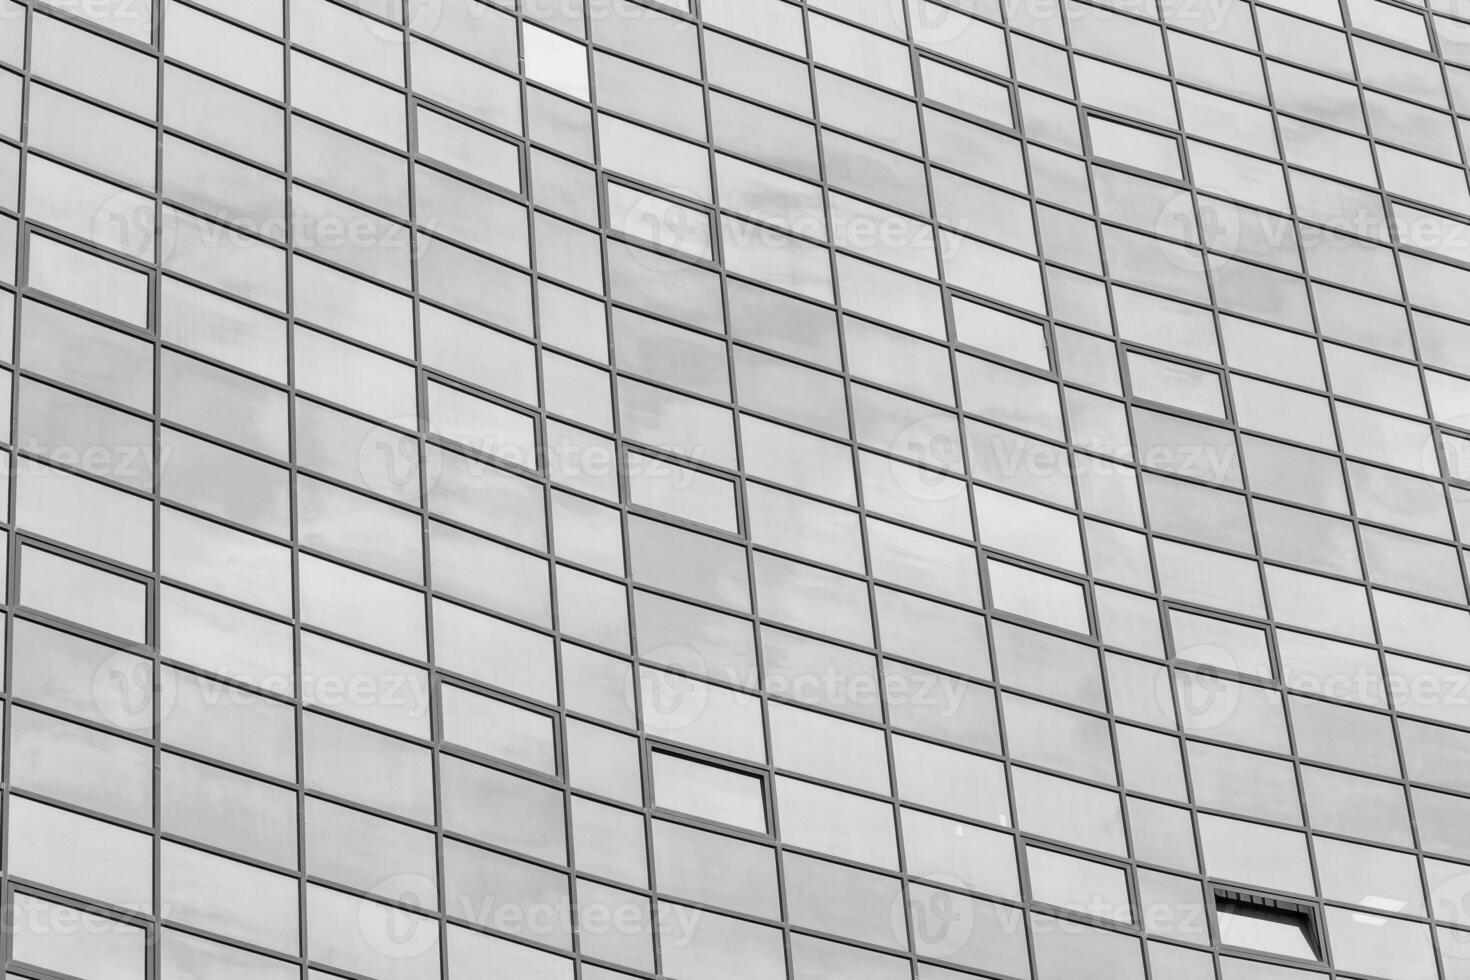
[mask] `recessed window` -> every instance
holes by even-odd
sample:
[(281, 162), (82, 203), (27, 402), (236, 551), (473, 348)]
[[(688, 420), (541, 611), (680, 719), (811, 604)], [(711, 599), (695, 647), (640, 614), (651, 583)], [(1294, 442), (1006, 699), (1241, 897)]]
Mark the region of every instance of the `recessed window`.
[(1088, 116), (1088, 127), (1093, 153), (1097, 156), (1178, 179), (1183, 177), (1178, 140), (1137, 127), (1120, 124), (1098, 116)]
[(1270, 954), (1313, 960), (1321, 959), (1316, 919), (1311, 906), (1276, 898), (1231, 890), (1215, 889), (1215, 906), (1221, 944)]
[(652, 753), (655, 806), (762, 833), (768, 832), (764, 781), (759, 776), (724, 767), (711, 765), (680, 755), (656, 751)]

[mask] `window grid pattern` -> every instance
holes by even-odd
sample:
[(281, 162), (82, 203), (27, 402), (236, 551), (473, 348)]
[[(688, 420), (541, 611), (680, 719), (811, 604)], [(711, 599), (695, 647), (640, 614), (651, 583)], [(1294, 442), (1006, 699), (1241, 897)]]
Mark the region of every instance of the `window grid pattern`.
[[(8, 968), (17, 977), (800, 978), (1452, 978), (1470, 977), (1470, 735), (1466, 523), (1470, 518), (1470, 325), (1465, 324), (1470, 15), (1451, 0), (1269, 3), (745, 0), (341, 0), (0, 0), (0, 326), (9, 468), (3, 845)], [(1307, 912), (1322, 936), (1306, 959), (1258, 942), (1213, 912), (1220, 891)]]

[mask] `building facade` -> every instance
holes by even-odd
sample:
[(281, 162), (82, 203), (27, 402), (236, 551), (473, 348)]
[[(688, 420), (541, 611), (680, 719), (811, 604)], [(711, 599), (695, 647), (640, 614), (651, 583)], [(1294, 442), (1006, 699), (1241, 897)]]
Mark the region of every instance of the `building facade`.
[(0, 425), (4, 446), (3, 940), (7, 977), (41, 980), (1264, 980), (1470, 979), (1470, 171), (1470, 2), (1449, 0), (0, 0)]

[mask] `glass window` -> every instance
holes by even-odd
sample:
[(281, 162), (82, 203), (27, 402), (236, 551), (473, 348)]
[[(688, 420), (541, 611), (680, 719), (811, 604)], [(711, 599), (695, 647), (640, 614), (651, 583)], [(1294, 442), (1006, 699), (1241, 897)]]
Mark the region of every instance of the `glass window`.
[(996, 607), (1028, 618), (1050, 623), (1078, 633), (1091, 633), (1090, 623), (1083, 587), (1077, 583), (992, 559), (986, 561), (992, 601)]
[(763, 833), (767, 831), (764, 781), (758, 777), (736, 770), (713, 766), (686, 757), (655, 751), (652, 755), (652, 772), (656, 805), (711, 820)]
[(803, 57), (807, 54), (801, 13), (780, 0), (709, 0), (700, 6), (702, 15), (708, 23)]
[(16, 892), (11, 899), (7, 928), (12, 930), (11, 955), (15, 961), (74, 976), (96, 977), (102, 980), (144, 980), (148, 931), (137, 926)]
[(49, 466), (28, 461), (18, 468), (14, 490), (17, 526), (138, 568), (152, 568), (152, 551), (153, 519), (151, 503), (147, 500)]
[[(441, 758), (442, 819), (445, 830), (472, 837), (490, 844), (560, 864), (566, 863), (565, 797), (563, 791), (446, 755)], [(423, 801), (431, 800), (433, 795), (426, 790)]]
[(782, 838), (786, 843), (893, 870), (898, 868), (896, 839), (891, 805), (784, 777), (777, 777), (775, 786)]
[(303, 546), (319, 549), (416, 583), (423, 583), (422, 523), (417, 514), (384, 504), (320, 481), (303, 477), (297, 482), (298, 538)]
[(284, 321), (165, 275), (160, 281), (159, 330), (163, 339), (284, 383), (286, 373), (285, 361), (286, 337)]
[(18, 707), (11, 709), (11, 783), (18, 788), (137, 823), (150, 824), (153, 818), (151, 759), (147, 746), (54, 718), (48, 715)]
[(780, 917), (780, 891), (778, 887), (775, 854), (772, 848), (656, 818), (652, 823), (653, 854), (660, 891), (686, 899), (706, 903), (748, 915), (774, 919)]
[(295, 792), (165, 752), (159, 774), (161, 828), (167, 833), (178, 834), (241, 855), (265, 861), (293, 869), (297, 863), (297, 801)]
[(166, 666), (161, 674), (161, 686), (173, 701), (159, 724), (164, 743), (282, 779), (291, 779), (295, 773), (295, 735), (292, 709), (279, 701), (203, 676)]
[(1266, 631), (1256, 627), (1202, 616), (1171, 608), (1168, 614), (1174, 645), (1174, 654), (1177, 658), (1235, 672), (1270, 678), (1273, 674)]
[(677, 204), (657, 195), (641, 192), (620, 184), (610, 182), (608, 186), (608, 225), (613, 229), (708, 260), (713, 258), (712, 232), (709, 215), (705, 212)]
[[(769, 627), (761, 629), (765, 683), (768, 693), (794, 701), (826, 708), (868, 721), (880, 721), (882, 709), (876, 661), (872, 655)], [(832, 684), (813, 683), (813, 679), (832, 678)]]
[(1113, 760), (1112, 735), (1105, 720), (1007, 693), (1002, 698), (1010, 754), (1018, 759), (1105, 783), (1117, 783), (1117, 776)]
[(1127, 923), (1134, 921), (1126, 875), (1121, 868), (1082, 859), (1047, 849), (1027, 845), (1026, 860), (1034, 900), (1092, 916)]
[[(914, 94), (914, 85), (910, 58), (901, 45), (827, 17), (818, 15), (809, 18), (809, 30), (814, 61), (907, 94)], [(891, 31), (892, 23), (890, 19), (884, 26)], [(851, 10), (838, 11), (851, 17)]]
[[(572, 818), (578, 854), (577, 863), (579, 871), (596, 874), (639, 887), (646, 887), (648, 872), (643, 815), (573, 795), (571, 802)], [(719, 881), (711, 877), (703, 879), (707, 883)], [(722, 836), (721, 841), (732, 840)]]
[(232, 678), (239, 683), (248, 684), (281, 694), (293, 694), (296, 689), (293, 668), (292, 636), (290, 626), (166, 585), (160, 595), (158, 646), (164, 657)]
[(32, 17), (31, 68), (37, 75), (53, 80), (84, 94), (150, 119), (155, 118), (157, 65), (154, 57), (58, 19), (38, 14)]
[[(301, 116), (291, 117), (291, 170), (295, 178), (315, 183), (403, 218), (408, 216), (408, 185), (406, 164), (400, 157)], [(422, 141), (424, 128), (421, 120), (419, 130)]]
[(711, 193), (707, 153), (702, 147), (655, 133), (643, 127), (605, 115), (599, 115), (598, 123), (605, 166), (635, 179), (708, 203), (711, 199)]
[(290, 0), (291, 41), (396, 85), (404, 84), (403, 38), (399, 32), (383, 27), (364, 16), (325, 0)]
[(435, 662), (439, 669), (453, 671), (543, 701), (555, 701), (555, 670), (551, 638), (532, 630), (481, 614), (436, 597), (432, 602), (435, 633)]
[(464, 172), (518, 192), (522, 188), (520, 154), (517, 145), (491, 133), (478, 129), (422, 106), (416, 106), (418, 149), (421, 154), (455, 167)]
[(274, 245), (239, 234), (231, 234), (225, 228), (166, 205), (162, 211), (161, 233), (171, 246), (162, 257), (165, 269), (278, 310), (284, 310), (286, 301), (286, 274), (285, 253)]
[[(312, 960), (364, 975), (402, 978), (406, 980), (431, 977), (440, 967), (439, 928), (438, 921), (397, 908), (309, 883), (306, 889), (307, 918), (310, 924), (305, 953)], [(384, 896), (401, 900), (397, 894), (390, 892)]]
[[(551, 622), (549, 571), (547, 560), (437, 522), (431, 522), (429, 528), (433, 579), (436, 590), (542, 627), (549, 627)], [(419, 612), (414, 622), (416, 654), (422, 660), (422, 618)], [(418, 606), (420, 596), (404, 592), (402, 603)]]
[(1215, 911), (1222, 944), (1283, 956), (1314, 960), (1319, 958), (1312, 915), (1303, 907), (1233, 892), (1221, 892), (1216, 895)]
[[(710, 31), (704, 37), (707, 75), (712, 85), (732, 90), (805, 116), (812, 115), (811, 84), (804, 64), (765, 49)], [(716, 24), (721, 15), (730, 15), (728, 11), (711, 3), (705, 5), (702, 11), (705, 23)], [(779, 13), (783, 5), (774, 0), (771, 4)], [(801, 38), (803, 33), (798, 20), (796, 37)], [(804, 49), (804, 39), (799, 42)]]
[(1004, 622), (994, 622), (992, 634), (999, 678), (1007, 685), (1097, 710), (1103, 710), (1102, 677), (1095, 649), (1076, 642)]
[(178, 930), (165, 928), (160, 934), (159, 945), (160, 976), (173, 980), (206, 971), (222, 980), (245, 980), (252, 977), (261, 980), (291, 980), (299, 974), (293, 970), (294, 965), (207, 940)]
[(567, 875), (455, 841), (445, 841), (444, 856), (446, 904), (457, 916), (567, 950), (571, 949), (571, 922)]
[[(405, 149), (404, 107), (403, 96), (390, 89), (300, 52), (291, 53), (292, 102), (294, 108), (310, 113), (399, 149)], [(418, 54), (429, 45), (414, 45), (415, 86), (431, 97), (436, 97), (435, 63)]]
[(987, 893), (1015, 900), (1020, 896), (1019, 874), (1016, 863), (1014, 839), (1011, 834), (970, 825), (905, 808), (901, 814), (906, 867), (911, 875), (927, 878), (940, 885)]
[(1226, 416), (1219, 376), (1213, 372), (1204, 371), (1176, 362), (1168, 361), (1129, 352), (1127, 360), (1131, 386), (1135, 396), (1214, 416), (1223, 420)]
[(889, 793), (886, 744), (879, 730), (773, 702), (768, 708), (773, 761), (780, 768), (882, 794)]
[(925, 96), (971, 115), (1007, 126), (1015, 126), (1009, 87), (952, 67), (944, 63), (921, 57), (920, 68)]
[(10, 874), (48, 887), (93, 898), (146, 916), (155, 907), (152, 879), (152, 843), (148, 835), (16, 796), (10, 797), (7, 832)]
[(200, 138), (204, 138), (227, 150), (276, 168), (285, 167), (284, 111), (276, 106), (174, 65), (165, 65), (163, 119), (166, 124)]
[(663, 969), (671, 975), (696, 976), (717, 980), (778, 980), (785, 975), (785, 959), (781, 931), (769, 927), (660, 902), (657, 913), (663, 929)]
[[(456, 0), (433, 7), (433, 15), (417, 14), (410, 8), (408, 20), (410, 28), (501, 67), (515, 69), (517, 56), (516, 31), (512, 16), (475, 0)], [(539, 3), (529, 2), (525, 5), (528, 14), (538, 15), (568, 29), (580, 34), (580, 8), (570, 9), (552, 14), (553, 5), (543, 1)], [(376, 4), (358, 1), (358, 5), (371, 10), (378, 9)]]
[(111, 177), (151, 190), (155, 183), (155, 143), (158, 135), (151, 128), (43, 85), (31, 87), (27, 131), (30, 146), (77, 162)]
[[(479, 189), (472, 185), (420, 165), (415, 168), (418, 224), (430, 230), (523, 265), (529, 264), (526, 210), (524, 206)], [(407, 248), (406, 237), (402, 243)]]
[(151, 733), (153, 729), (153, 662), (74, 635), (16, 619), (12, 644), (12, 694), (68, 714), (127, 731)]
[(748, 484), (746, 488), (751, 539), (755, 544), (787, 552), (858, 573), (864, 570), (861, 542), (861, 522), (858, 514), (757, 484)]
[[(612, 0), (601, 16), (592, 19), (592, 40), (649, 63), (665, 65), (684, 74), (696, 77), (700, 75), (697, 31), (691, 20), (671, 16), (625, 0)], [(667, 7), (676, 5), (665, 0)]]
[(31, 286), (140, 328), (147, 327), (149, 276), (145, 273), (77, 249), (46, 237), (32, 234), (29, 239), (28, 281)]
[[(171, 508), (162, 510), (159, 533), (160, 569), (163, 575), (281, 615), (289, 614), (292, 606), (290, 569), (291, 553), (289, 548)], [(220, 561), (223, 555), (230, 556), (227, 562)]]
[(555, 729), (552, 719), (538, 713), (495, 699), (483, 697), (457, 686), (440, 685), (443, 737), (446, 741), (529, 768), (555, 775), (557, 771)]
[(1192, 741), (1187, 743), (1187, 752), (1196, 802), (1203, 806), (1285, 823), (1300, 824), (1302, 819), (1296, 786), (1295, 768), (1288, 762)]
[(428, 750), (398, 739), (374, 733), (355, 725), (330, 719), (309, 711), (304, 717), (304, 781), (308, 787), (425, 822), (432, 819), (432, 776)]
[(1015, 768), (1012, 773), (1019, 830), (1096, 850), (1119, 855), (1126, 854), (1120, 798), (1116, 793), (1027, 769)]
[(142, 339), (126, 332), (111, 329), (27, 298), (21, 305), (21, 325), (18, 362), (21, 366), (119, 402), (131, 408), (146, 411), (152, 408), (153, 373), (151, 345)]
[(148, 588), (146, 583), (115, 575), (97, 566), (74, 561), (52, 552), (24, 546), (20, 552), (20, 604), (138, 643), (147, 642), (146, 608)]
[(590, 98), (586, 48), (581, 45), (533, 25), (527, 25), (523, 31), (524, 54), (524, 70), (528, 78), (582, 100)]
[(1283, 706), (1278, 691), (1215, 675), (1179, 670), (1174, 675), (1184, 730), (1191, 734), (1265, 750), (1284, 753), (1288, 750)]
[(287, 471), (250, 457), (165, 427), (161, 432), (160, 455), (169, 461), (160, 470), (162, 493), (170, 499), (281, 537), (289, 535), (289, 488)]
[(1207, 872), (1213, 877), (1284, 891), (1310, 894), (1314, 892), (1305, 836), (1297, 832), (1210, 815), (1199, 817), (1200, 837)]
[[(1365, 973), (1392, 973), (1414, 980), (1432, 980), (1438, 973), (1429, 927), (1423, 924), (1373, 915), (1367, 915), (1329, 906), (1325, 911), (1325, 925), (1335, 964), (1345, 969)], [(1409, 16), (1407, 11), (1384, 4), (1373, 5)], [(1350, 1), (1350, 9), (1360, 6)]]
[[(263, 96), (278, 101), (284, 98), (283, 53), (279, 44), (185, 5), (169, 1), (165, 11), (169, 27), (165, 34), (165, 55), (205, 69), (221, 78), (253, 90)], [(303, 16), (304, 28), (312, 26), (311, 18)], [(294, 11), (305, 6), (297, 0), (292, 5)], [(303, 29), (303, 41), (309, 40), (310, 32)], [(350, 38), (361, 32), (345, 32)]]

